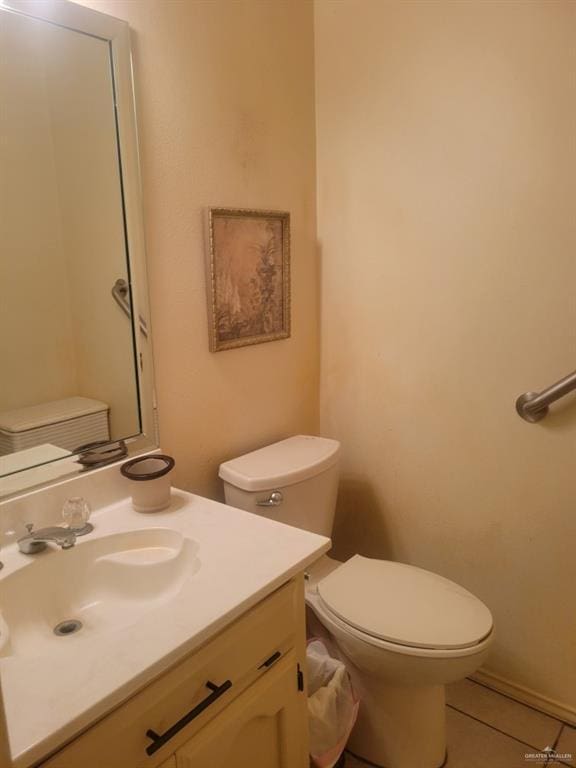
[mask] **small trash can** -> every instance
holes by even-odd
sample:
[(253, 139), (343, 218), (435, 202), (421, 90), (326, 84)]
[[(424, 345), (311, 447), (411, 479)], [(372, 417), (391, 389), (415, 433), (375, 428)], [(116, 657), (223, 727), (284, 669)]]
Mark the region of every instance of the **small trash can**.
[(167, 455), (156, 454), (138, 457), (123, 464), (120, 468), (120, 473), (130, 481), (133, 508), (139, 512), (153, 512), (160, 511), (168, 507), (171, 502), (171, 483), (169, 475), (175, 464), (174, 458)]
[(348, 739), (357, 717), (359, 702), (352, 687), (349, 675), (343, 662), (335, 658), (331, 657), (323, 641), (319, 639), (310, 639), (307, 646), (308, 693), (308, 706), (310, 741), (310, 755), (312, 764), (318, 768), (339, 768), (342, 764), (342, 756)]

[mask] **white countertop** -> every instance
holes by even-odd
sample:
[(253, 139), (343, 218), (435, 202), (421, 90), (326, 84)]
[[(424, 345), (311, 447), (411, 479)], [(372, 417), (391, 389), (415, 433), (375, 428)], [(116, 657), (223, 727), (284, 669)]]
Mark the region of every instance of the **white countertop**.
[[(174, 529), (197, 543), (201, 568), (191, 576), (188, 587), (166, 604), (143, 616), (135, 623), (105, 634), (85, 638), (73, 646), (64, 637), (62, 648), (40, 657), (7, 656), (0, 658), (0, 667), (10, 742), (15, 768), (28, 768), (58, 748), (139, 690), (292, 577), (302, 571), (329, 549), (330, 539), (271, 521), (183, 491), (173, 491), (173, 503), (167, 511), (147, 515), (134, 512), (128, 499), (103, 508), (91, 517), (96, 529), (85, 541), (118, 532), (157, 527)], [(15, 545), (2, 553), (6, 568), (0, 573), (0, 610), (2, 580), (18, 569), (32, 565), (33, 557), (16, 552)], [(58, 552), (53, 555), (66, 557), (66, 552)]]

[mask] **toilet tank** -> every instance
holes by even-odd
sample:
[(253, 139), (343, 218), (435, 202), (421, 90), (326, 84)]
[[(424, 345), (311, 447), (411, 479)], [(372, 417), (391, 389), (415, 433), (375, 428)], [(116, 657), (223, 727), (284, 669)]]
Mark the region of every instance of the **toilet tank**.
[(219, 475), (224, 483), (225, 499), (228, 504), (292, 526), (330, 537), (332, 533), (338, 485), (340, 443), (335, 440), (312, 436), (297, 435), (220, 464)]

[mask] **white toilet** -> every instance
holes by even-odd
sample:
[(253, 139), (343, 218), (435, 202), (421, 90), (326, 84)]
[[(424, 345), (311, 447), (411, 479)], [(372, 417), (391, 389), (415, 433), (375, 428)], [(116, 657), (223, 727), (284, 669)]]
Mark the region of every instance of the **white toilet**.
[[(346, 664), (362, 703), (348, 746), (353, 753), (383, 768), (440, 768), (446, 757), (444, 685), (468, 676), (484, 662), (493, 636), (493, 621), (489, 609), (471, 593), (447, 579), (414, 566), (356, 555), (344, 564), (324, 556), (310, 571), (306, 598), (309, 608), (308, 633), (325, 636)], [(332, 439), (298, 435), (221, 464), (219, 473), (224, 483), (226, 503), (293, 526), (328, 536), (332, 533), (338, 482), (339, 443)]]

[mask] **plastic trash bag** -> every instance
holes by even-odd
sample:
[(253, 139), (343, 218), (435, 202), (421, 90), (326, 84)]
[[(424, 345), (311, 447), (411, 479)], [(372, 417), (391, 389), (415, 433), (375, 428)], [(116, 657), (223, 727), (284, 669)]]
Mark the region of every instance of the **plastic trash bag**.
[(354, 693), (346, 667), (341, 661), (330, 656), (324, 642), (318, 639), (309, 640), (307, 648), (308, 692), (308, 704), (311, 763), (319, 768), (333, 768), (344, 750), (347, 741), (357, 716), (359, 703)]

